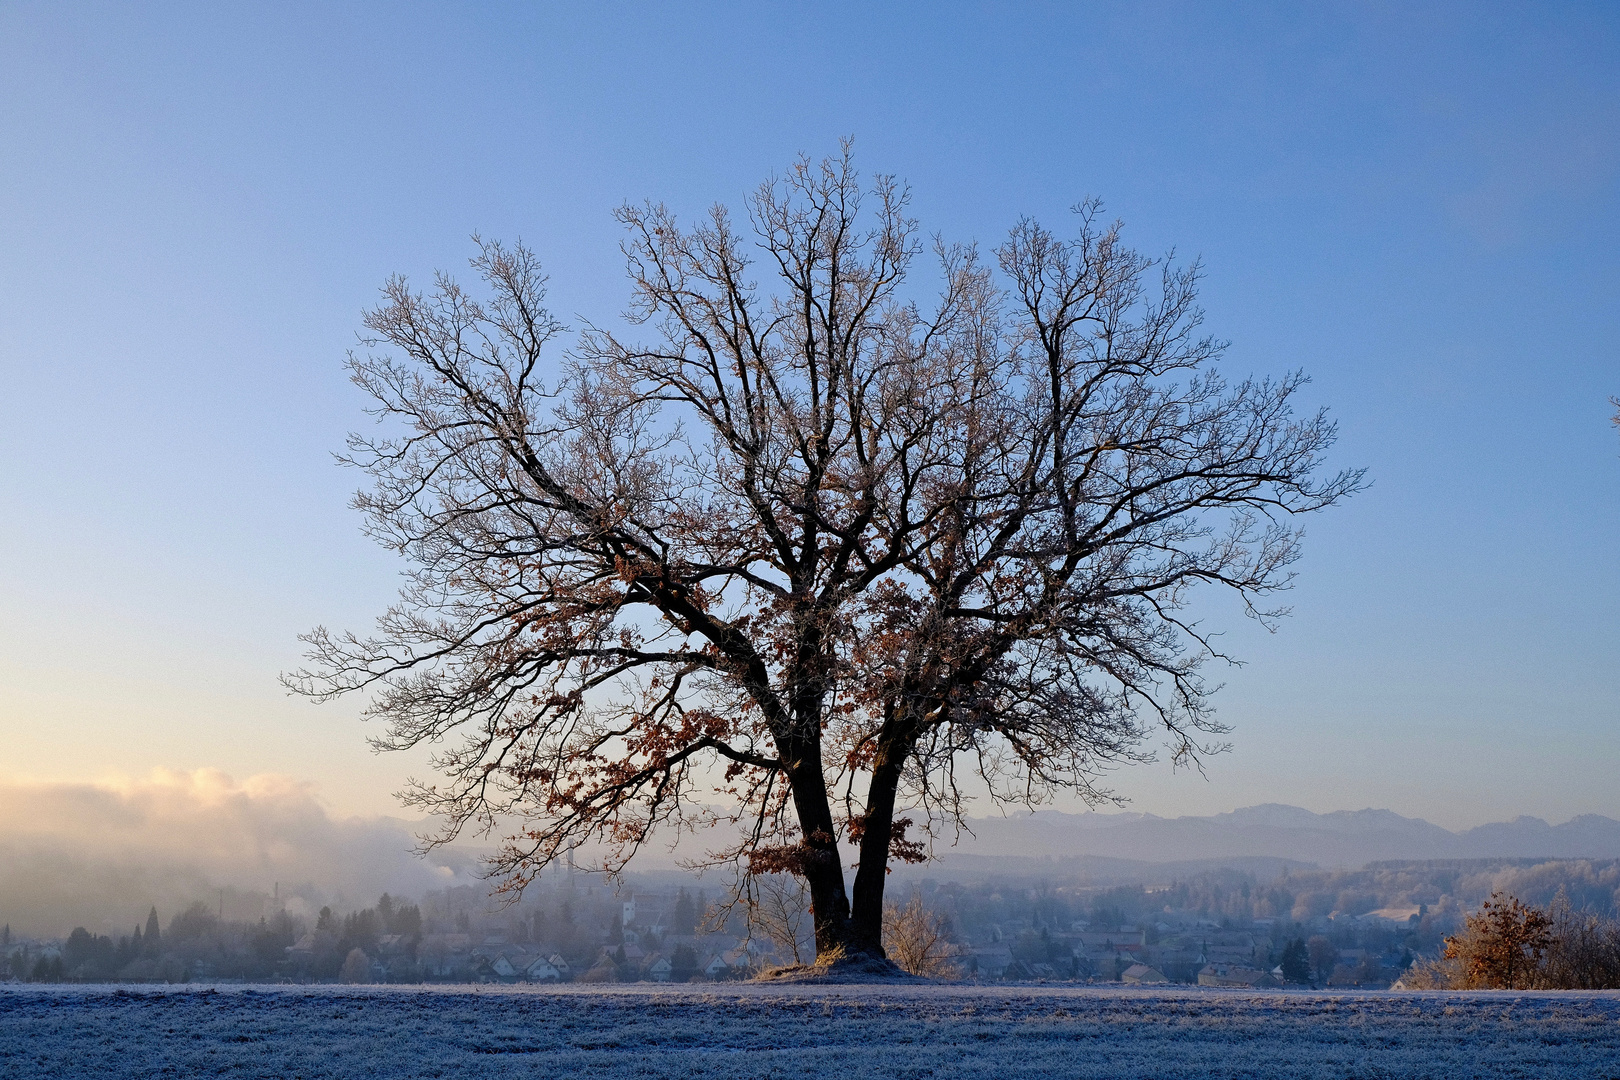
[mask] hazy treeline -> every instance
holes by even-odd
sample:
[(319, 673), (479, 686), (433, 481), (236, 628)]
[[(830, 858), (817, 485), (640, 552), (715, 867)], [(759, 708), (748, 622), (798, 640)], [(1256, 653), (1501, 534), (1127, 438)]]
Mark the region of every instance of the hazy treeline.
[[(621, 894), (598, 884), (535, 887), (518, 905), (496, 910), (479, 888), (463, 887), (435, 891), (416, 903), (385, 894), (373, 906), (341, 913), (325, 907), (312, 918), (280, 912), (255, 920), (221, 919), (217, 910), (199, 900), (163, 923), (156, 909), (127, 935), (97, 935), (77, 926), (62, 941), (28, 941), (0, 928), (0, 978), (47, 982), (239, 980), (243, 981), (370, 982), (472, 981), (475, 977), (470, 950), (487, 939), (545, 948), (584, 971), (597, 961), (603, 948), (624, 945)], [(665, 919), (668, 933), (691, 933), (704, 916), (708, 895), (700, 890), (678, 890)], [(365, 968), (355, 968), (356, 953), (365, 959)]]
[(273, 978), (297, 932), (297, 922), (284, 913), (255, 923), (223, 921), (200, 900), (172, 917), (164, 930), (154, 907), (146, 922), (123, 936), (97, 935), (77, 926), (56, 949), (49, 943), (6, 941), (4, 969), (14, 979), (39, 982), (80, 981), (138, 981), (185, 982), (198, 973), (252, 979)]
[[(1386, 981), (1391, 967), (1441, 955), (1446, 938), (1463, 931), (1468, 915), (1496, 891), (1546, 910), (1558, 896), (1571, 918), (1614, 919), (1620, 894), (1620, 861), (1569, 860), (1379, 863), (1357, 871), (1291, 870), (1273, 877), (1239, 870), (1214, 871), (1165, 882), (1100, 886), (1084, 881), (1003, 877), (964, 882), (915, 879), (906, 886), (937, 919), (942, 938), (960, 952), (1002, 945), (1020, 963), (1070, 971), (1076, 930), (1131, 928), (1148, 947), (1174, 938), (1213, 939), (1220, 931), (1244, 930), (1259, 944), (1258, 962), (1288, 967), (1292, 977), (1326, 982), (1354, 949), (1368, 966), (1356, 980), (1373, 981), (1370, 956), (1380, 957)], [(21, 941), (5, 929), (0, 976), (26, 980), (466, 981), (478, 978), (476, 948), (489, 940), (564, 959), (577, 977), (633, 944), (649, 955), (663, 949), (685, 967), (703, 947), (692, 935), (708, 930), (744, 939), (749, 931), (738, 910), (716, 926), (702, 926), (715, 894), (674, 881), (628, 880), (615, 889), (582, 877), (582, 882), (541, 881), (509, 908), (494, 908), (480, 888), (466, 886), (429, 892), (413, 903), (386, 894), (368, 908), (300, 914), (278, 911), (257, 919), (221, 919), (217, 909), (199, 901), (163, 920), (155, 909), (126, 935), (98, 935), (76, 927), (60, 941)], [(621, 917), (624, 900), (642, 894), (639, 934), (628, 934)], [(1176, 970), (1169, 977), (1189, 980), (1196, 972)]]
[(1564, 895), (1571, 910), (1602, 917), (1620, 912), (1620, 860), (1480, 860), (1382, 863), (1357, 870), (1292, 870), (1266, 881), (1250, 871), (1222, 870), (1166, 882), (1097, 887), (1080, 880), (1058, 881), (1010, 877), (963, 883), (922, 879), (914, 886), (931, 909), (941, 914), (953, 939), (964, 944), (1003, 941), (1020, 961), (1056, 963), (1066, 954), (1063, 934), (1076, 928), (1138, 928), (1147, 944), (1194, 919), (1213, 929), (1249, 929), (1270, 942), (1269, 965), (1290, 960), (1290, 976), (1300, 981), (1326, 981), (1338, 964), (1329, 954), (1352, 950), (1389, 957), (1400, 956), (1402, 967), (1416, 957), (1439, 956), (1446, 938), (1463, 928), (1468, 914), (1494, 892), (1511, 892), (1543, 906)]

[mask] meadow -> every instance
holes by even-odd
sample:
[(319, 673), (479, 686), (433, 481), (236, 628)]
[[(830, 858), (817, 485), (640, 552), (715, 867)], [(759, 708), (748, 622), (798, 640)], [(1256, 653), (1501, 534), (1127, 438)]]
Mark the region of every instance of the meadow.
[(0, 1076), (16, 1079), (95, 1077), (643, 1077), (688, 1076), (911, 1080), (917, 1077), (1224, 1078), (1620, 1078), (1620, 993), (1498, 992), (1449, 993), (1132, 990), (1050, 986), (758, 986), (597, 989), (206, 986), (34, 986), (0, 985)]

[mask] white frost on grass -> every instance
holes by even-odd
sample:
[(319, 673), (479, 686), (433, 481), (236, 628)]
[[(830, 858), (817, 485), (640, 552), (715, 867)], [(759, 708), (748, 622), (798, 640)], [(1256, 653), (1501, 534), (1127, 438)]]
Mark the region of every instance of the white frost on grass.
[(1330, 993), (1173, 990), (1133, 991), (1031, 986), (766, 986), (647, 988), (40, 987), (0, 986), (0, 1076), (17, 1079), (142, 1076), (455, 1078), (700, 1076), (908, 1080), (915, 1077), (1223, 1078), (1543, 1078), (1547, 1080), (1620, 1080), (1620, 993)]

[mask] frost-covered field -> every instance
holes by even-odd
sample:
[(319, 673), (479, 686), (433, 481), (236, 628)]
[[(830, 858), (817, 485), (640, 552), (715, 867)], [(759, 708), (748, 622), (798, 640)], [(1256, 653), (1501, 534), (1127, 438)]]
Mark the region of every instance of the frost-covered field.
[(1052, 987), (889, 986), (577, 989), (173, 987), (40, 987), (0, 986), (0, 1078), (88, 1077), (629, 1077), (662, 1076), (862, 1078), (976, 1077), (1386, 1077), (1461, 1080), (1469, 1077), (1620, 1078), (1620, 995), (1549, 993), (1414, 994), (1108, 990)]

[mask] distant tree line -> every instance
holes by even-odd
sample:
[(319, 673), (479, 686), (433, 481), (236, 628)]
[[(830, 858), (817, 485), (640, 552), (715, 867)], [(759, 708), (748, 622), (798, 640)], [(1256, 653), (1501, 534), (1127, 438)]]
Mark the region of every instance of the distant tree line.
[(166, 931), (161, 928), (156, 909), (127, 936), (97, 935), (82, 927), (74, 928), (58, 950), (8, 947), (3, 973), (20, 980), (38, 982), (88, 982), (127, 981), (184, 982), (199, 978), (264, 981), (286, 978), (336, 980), (348, 955), (356, 948), (375, 951), (382, 936), (392, 934), (409, 949), (420, 936), (422, 917), (414, 905), (398, 905), (385, 893), (377, 905), (339, 918), (328, 908), (322, 908), (306, 955), (289, 959), (289, 951), (304, 935), (304, 921), (282, 911), (254, 922), (225, 920), (200, 900), (172, 917)]
[[(1190, 935), (1195, 944), (1240, 933), (1256, 941), (1255, 963), (1281, 969), (1286, 981), (1319, 985), (1386, 984), (1416, 959), (1422, 972), (1449, 948), (1462, 949), (1448, 964), (1468, 966), (1480, 904), (1494, 892), (1512, 897), (1550, 919), (1549, 944), (1530, 951), (1535, 978), (1564, 985), (1608, 984), (1598, 957), (1612, 955), (1620, 861), (1565, 860), (1450, 861), (1374, 864), (1356, 871), (1291, 868), (1275, 877), (1222, 869), (1157, 884), (1093, 885), (1075, 876), (1054, 880), (1007, 877), (966, 882), (913, 878), (885, 915), (887, 952), (919, 971), (976, 973), (969, 956), (976, 949), (1003, 949), (1027, 972), (1047, 965), (1064, 978), (1080, 975), (1073, 953), (1078, 930), (1128, 931), (1168, 959)], [(509, 943), (541, 956), (562, 956), (577, 978), (638, 979), (635, 953), (666, 955), (674, 981), (691, 979), (713, 950), (692, 935), (768, 938), (784, 962), (811, 960), (803, 885), (793, 876), (762, 877), (752, 911), (735, 905), (717, 926), (707, 894), (670, 883), (645, 894), (637, 934), (622, 925), (620, 895), (597, 884), (536, 883), (515, 906), (493, 912), (482, 888), (458, 887), (427, 894), (417, 905), (385, 895), (374, 905), (342, 914), (329, 907), (307, 916), (279, 912), (258, 920), (222, 920), (208, 904), (195, 903), (160, 926), (156, 910), (126, 936), (101, 936), (79, 926), (60, 943), (19, 942), (0, 927), (0, 978), (42, 981), (476, 981), (479, 949), (490, 942)], [(1175, 982), (1196, 979), (1197, 967), (1179, 966), (1164, 971)], [(1505, 981), (1524, 982), (1530, 968), (1517, 967)]]

